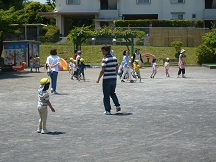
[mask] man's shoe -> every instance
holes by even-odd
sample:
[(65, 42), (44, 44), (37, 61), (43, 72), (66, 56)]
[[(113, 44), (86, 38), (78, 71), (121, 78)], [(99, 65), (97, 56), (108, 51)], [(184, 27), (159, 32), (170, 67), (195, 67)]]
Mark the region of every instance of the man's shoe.
[(107, 111), (105, 111), (104, 114), (107, 115), (111, 115), (111, 112)]
[(121, 107), (119, 106), (116, 107), (116, 112), (117, 112), (121, 111)]

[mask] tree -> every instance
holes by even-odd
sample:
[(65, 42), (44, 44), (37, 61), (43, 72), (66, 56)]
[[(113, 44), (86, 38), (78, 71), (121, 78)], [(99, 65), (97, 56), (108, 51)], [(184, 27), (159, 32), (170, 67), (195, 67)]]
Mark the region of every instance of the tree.
[[(103, 27), (96, 30), (91, 30), (91, 28), (90, 26), (84, 27), (84, 26), (82, 27), (78, 27), (71, 30), (68, 36), (69, 39), (74, 42), (75, 48), (77, 49), (81, 49), (81, 46), (84, 41), (88, 38), (92, 37), (96, 37), (107, 38), (107, 37), (112, 38), (123, 38), (128, 42), (132, 43), (132, 45), (133, 46), (133, 42), (133, 38), (145, 36), (145, 32), (137, 30), (128, 29), (124, 30), (120, 28), (110, 29), (110, 27)], [(128, 51), (129, 49), (128, 45), (127, 43)], [(133, 52), (133, 47), (132, 48), (132, 51), (130, 52)]]
[(207, 46), (209, 46), (213, 48), (216, 48), (216, 28), (214, 29), (212, 29), (212, 31), (207, 33), (203, 38), (204, 42)]
[(56, 0), (46, 0), (46, 3), (52, 7), (52, 9), (55, 9), (56, 5), (54, 4), (56, 4)]
[(15, 8), (16, 7), (12, 7), (8, 10), (5, 10), (7, 11), (1, 9), (0, 12), (0, 56), (2, 53), (3, 48), (3, 44), (4, 36), (3, 38), (4, 33), (14, 33), (18, 30), (15, 29), (17, 28), (9, 25), (12, 24), (23, 24), (25, 21), (25, 15), (23, 14), (24, 12), (25, 11), (21, 10), (16, 11)]
[(93, 35), (93, 31), (89, 28), (91, 27), (86, 27), (82, 26), (84, 27), (77, 27), (70, 31), (69, 36), (68, 34), (68, 38), (72, 41), (73, 41), (74, 45), (76, 49), (80, 49), (81, 51), (81, 46), (84, 41), (85, 41), (87, 37)]
[(171, 43), (171, 46), (175, 48), (176, 52), (175, 57), (178, 58), (181, 50), (181, 48), (183, 44), (183, 43), (179, 41), (175, 41)]
[(23, 1), (25, 0), (0, 0), (0, 9), (7, 10), (12, 7), (16, 8), (15, 9), (15, 10), (19, 10), (24, 8)]
[(49, 5), (45, 4), (42, 4), (38, 2), (31, 2), (29, 3), (28, 3), (26, 7), (28, 19), (28, 23), (31, 24), (37, 23), (48, 24), (51, 22), (51, 19), (49, 19), (45, 17), (38, 14), (38, 12), (51, 12), (52, 10), (52, 9)]
[(198, 63), (200, 64), (207, 63), (216, 63), (216, 49), (215, 51), (216, 45), (216, 29), (212, 29), (212, 31), (207, 33), (203, 38), (204, 42), (204, 43), (199, 46), (196, 51), (198, 59)]

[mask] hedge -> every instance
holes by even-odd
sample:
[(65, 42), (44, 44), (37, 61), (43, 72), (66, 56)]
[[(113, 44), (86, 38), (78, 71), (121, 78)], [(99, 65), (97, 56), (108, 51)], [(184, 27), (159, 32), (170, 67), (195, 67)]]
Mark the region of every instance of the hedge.
[(115, 27), (190, 27), (203, 28), (204, 26), (204, 21), (200, 20), (194, 21), (196, 20), (159, 20), (151, 19), (147, 19), (145, 20), (115, 20), (114, 23)]

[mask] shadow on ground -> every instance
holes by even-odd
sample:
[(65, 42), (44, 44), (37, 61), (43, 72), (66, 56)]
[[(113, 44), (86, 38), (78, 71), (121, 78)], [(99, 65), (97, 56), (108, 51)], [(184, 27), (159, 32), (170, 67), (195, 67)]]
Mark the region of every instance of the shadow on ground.
[(62, 132), (54, 131), (56, 132), (52, 132), (46, 133), (49, 135), (59, 135), (66, 134), (66, 132)]

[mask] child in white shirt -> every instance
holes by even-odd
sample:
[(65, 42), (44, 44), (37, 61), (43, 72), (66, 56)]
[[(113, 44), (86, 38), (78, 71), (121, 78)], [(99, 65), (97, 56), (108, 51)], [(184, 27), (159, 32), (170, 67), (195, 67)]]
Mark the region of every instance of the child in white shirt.
[(170, 77), (169, 72), (169, 65), (170, 67), (169, 62), (169, 58), (167, 58), (164, 64), (165, 72), (166, 76), (165, 74), (165, 77)]
[(157, 68), (156, 59), (153, 59), (152, 61), (152, 65), (153, 71), (150, 77), (150, 78), (154, 78), (157, 72)]

